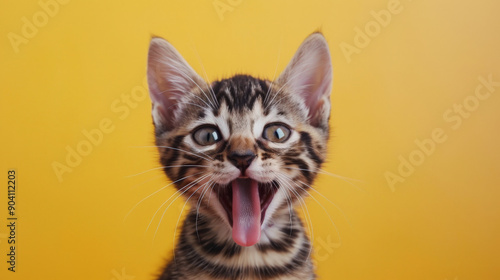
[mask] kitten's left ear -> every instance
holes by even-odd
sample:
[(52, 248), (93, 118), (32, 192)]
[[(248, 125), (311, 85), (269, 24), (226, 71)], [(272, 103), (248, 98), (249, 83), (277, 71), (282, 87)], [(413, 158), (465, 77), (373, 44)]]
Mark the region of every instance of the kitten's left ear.
[(314, 33), (305, 39), (286, 68), (277, 79), (278, 84), (285, 87), (293, 93), (301, 96), (308, 110), (309, 121), (311, 125), (321, 128), (328, 131), (328, 121), (330, 113), (330, 94), (332, 87), (332, 78), (333, 72), (329, 49), (326, 41), (321, 33)]
[(168, 131), (175, 128), (175, 120), (177, 112), (184, 96), (192, 91), (196, 87), (200, 87), (206, 84), (204, 81), (190, 66), (176, 49), (168, 42), (161, 38), (156, 37), (151, 39), (148, 56), (148, 66), (147, 73), (150, 96), (153, 104), (152, 113), (155, 126), (158, 131)]

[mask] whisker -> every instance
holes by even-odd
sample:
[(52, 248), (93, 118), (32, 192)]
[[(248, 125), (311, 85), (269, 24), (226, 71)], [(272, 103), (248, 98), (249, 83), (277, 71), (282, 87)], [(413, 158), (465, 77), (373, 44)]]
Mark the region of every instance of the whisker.
[[(191, 152), (181, 149), (168, 146), (156, 146), (158, 147), (171, 149), (178, 150), (184, 152), (189, 153), (195, 156), (211, 161), (213, 161), (213, 158), (209, 156), (203, 152), (199, 152), (195, 153)], [(201, 154), (205, 156), (206, 157), (202, 157), (198, 154)]]
[[(206, 105), (206, 107), (204, 107), (194, 103), (190, 103), (182, 100), (181, 99), (185, 96), (181, 94), (172, 94), (176, 96), (178, 102), (175, 102), (178, 104), (183, 103), (187, 104), (194, 105), (203, 109), (210, 108), (211, 106), (207, 103), (200, 97), (194, 94), (191, 95), (195, 97), (198, 99)], [(169, 88), (168, 90), (162, 91), (157, 94), (160, 94), (166, 93), (170, 91), (171, 91)], [(167, 108), (171, 108), (173, 106), (175, 106), (175, 104), (170, 106)], [(185, 95), (188, 93), (184, 93)]]
[[(309, 225), (308, 227), (310, 231), (311, 239), (311, 244), (315, 244), (314, 243), (314, 238), (315, 240), (314, 231), (314, 230), (311, 216), (308, 208), (307, 205), (302, 197), (290, 186), (290, 190), (294, 196), (295, 196), (300, 200), (301, 204), (304, 207), (300, 207), (305, 211), (306, 222), (307, 220)], [(308, 258), (309, 258), (312, 252), (312, 245), (311, 246), (309, 251)]]
[[(190, 177), (192, 177), (203, 173), (204, 172), (199, 172), (182, 178), (172, 182), (157, 190), (151, 194), (147, 196), (134, 205), (125, 216), (123, 221), (125, 221), (127, 218), (138, 205), (150, 197), (166, 188), (171, 185)], [(170, 199), (173, 195), (169, 198)]]
[[(210, 100), (209, 96), (195, 81), (191, 79), (192, 82), (196, 84), (196, 85), (202, 92), (206, 98), (206, 99), (210, 104), (212, 109), (216, 109), (216, 107), (214, 103)], [(208, 107), (208, 104), (207, 105)]]
[(130, 175), (125, 176), (125, 178), (135, 177), (136, 176), (141, 175), (154, 170), (169, 168), (182, 167), (210, 167), (207, 165), (172, 165), (170, 166), (162, 166), (150, 169), (136, 174)]
[[(302, 168), (297, 168), (285, 166), (284, 168), (297, 170), (301, 170), (311, 172), (328, 175), (333, 177), (348, 181), (353, 181), (363, 183), (365, 182), (362, 180), (351, 178), (344, 176), (339, 175), (334, 173), (332, 173), (320, 168), (317, 168), (317, 170), (306, 169)], [(310, 148), (313, 146), (304, 144), (300, 146), (297, 147), (304, 148)], [(360, 189), (360, 191), (366, 191), (361, 189)]]
[[(288, 182), (289, 181), (285, 179), (287, 178), (280, 175), (282, 174), (273, 172), (278, 178), (282, 178), (285, 185), (289, 187), (288, 190), (298, 199), (300, 204), (305, 207), (301, 207), (302, 210), (304, 214), (308, 228), (310, 232), (311, 238), (311, 245), (312, 244), (314, 244), (314, 233), (312, 221), (308, 208), (305, 202), (301, 196), (293, 188)], [(309, 252), (308, 257), (309, 259), (312, 251), (312, 245), (311, 246)]]
[[(132, 146), (135, 148), (164, 148), (176, 150), (184, 152), (198, 157), (201, 158), (205, 159), (209, 161), (213, 161), (213, 158), (212, 158), (204, 153), (203, 152), (195, 153), (191, 152), (178, 148), (167, 146)], [(203, 157), (199, 155), (200, 154), (201, 154), (207, 157)]]
[(195, 103), (184, 101), (180, 101), (168, 107), (167, 106), (167, 110), (173, 107), (178, 105), (179, 104), (186, 104), (198, 107), (204, 110), (208, 109), (207, 108), (207, 107), (200, 106), (200, 105)]
[[(208, 80), (209, 80), (208, 76), (202, 61), (200, 56), (195, 45), (193, 43), (194, 52), (196, 53), (197, 57), (198, 60), (201, 66), (204, 73), (205, 79)], [(218, 107), (219, 105), (219, 103), (213, 90), (212, 86), (208, 83), (207, 84), (209, 87), (209, 89), (212, 94), (212, 98), (215, 104), (217, 104)]]
[[(183, 212), (186, 205), (191, 198), (202, 186), (201, 186), (195, 190), (188, 198), (185, 202), (182, 208), (180, 213), (179, 213), (175, 228), (173, 238), (173, 243), (175, 243), (176, 234), (178, 226), (182, 212)], [(175, 249), (174, 251), (174, 262), (175, 260)], [(204, 186), (206, 184), (205, 182)]]
[[(163, 218), (166, 212), (170, 206), (176, 199), (180, 197), (179, 195), (178, 197), (171, 202), (163, 212), (154, 234), (153, 239), (154, 240), (160, 226)], [(185, 207), (185, 205), (189, 200), (203, 185), (202, 186), (198, 186), (198, 188), (189, 196), (184, 205)], [(180, 214), (182, 214), (184, 207), (183, 207)], [(181, 194), (181, 195), (185, 193), (187, 190)], [(189, 188), (190, 190), (194, 185)], [(197, 184), (199, 182), (198, 180)]]
[[(295, 180), (298, 182), (306, 186), (310, 189), (315, 192), (321, 196), (331, 204), (338, 210), (340, 211), (346, 221), (347, 221), (351, 228), (352, 228), (352, 226), (347, 216), (343, 210), (336, 204), (333, 202), (320, 192), (311, 186), (300, 180)], [(310, 193), (311, 197), (313, 196)]]
[(263, 104), (266, 104), (266, 102), (268, 98), (270, 92), (276, 76), (279, 63), (281, 52), (281, 47), (278, 52), (278, 56), (276, 65), (272, 80), (264, 99)]
[(321, 174), (328, 175), (332, 177), (340, 179), (354, 187), (360, 191), (365, 192), (366, 194), (366, 190), (363, 189), (356, 185), (350, 181), (349, 180), (360, 182), (364, 182), (363, 181), (351, 178), (346, 177), (332, 173), (326, 171), (322, 169), (318, 169), (318, 171), (314, 170), (299, 168), (289, 167), (285, 166), (284, 168), (288, 169), (304, 171)]
[[(330, 215), (326, 209), (313, 195), (309, 193), (309, 195), (323, 210), (327, 215), (329, 219), (334, 227), (337, 233), (337, 235), (339, 239), (339, 243), (342, 243), (340, 233), (336, 225)], [(290, 182), (294, 183), (296, 186), (304, 191), (308, 191), (305, 189), (297, 184), (293, 178), (289, 177)], [(348, 222), (349, 224), (349, 221), (342, 210), (337, 206), (333, 203), (331, 203), (341, 211), (344, 216), (344, 217)], [(312, 187), (306, 184), (309, 188), (314, 190)], [(285, 174), (283, 174), (281, 175), (287, 176), (289, 176)]]
[(272, 105), (275, 98), (285, 87), (288, 83), (294, 80), (299, 76), (303, 74), (312, 70), (313, 69), (319, 67), (317, 66), (313, 66), (315, 67), (311, 67), (304, 69), (300, 72), (294, 73), (294, 75), (287, 79), (287, 80), (273, 96), (273, 97), (266, 106), (265, 109)]
[(197, 86), (202, 92), (207, 99), (208, 102), (210, 102), (210, 105), (207, 103), (201, 98), (196, 95), (193, 95), (202, 101), (207, 107), (211, 107), (212, 109), (216, 109), (213, 103), (208, 99), (208, 95), (205, 92), (196, 81), (195, 81), (186, 73), (182, 71), (180, 71), (178, 72), (186, 78), (187, 78)]
[(209, 176), (209, 174), (205, 174), (207, 175), (204, 175), (194, 181), (190, 183), (178, 190), (173, 194), (163, 203), (160, 206), (154, 214), (147, 227), (146, 232), (147, 232), (153, 221), (155, 217), (161, 208), (174, 196), (178, 194), (178, 195), (167, 207), (167, 209), (171, 206), (174, 201), (176, 200), (186, 192), (193, 186), (199, 182), (200, 181)]
[(130, 189), (133, 189), (143, 185), (147, 183), (157, 179), (161, 177), (164, 178), (165, 175), (163, 174), (158, 174), (160, 175), (155, 176), (152, 178), (145, 180), (142, 182), (136, 185), (130, 187)]
[[(290, 219), (289, 234), (291, 236), (293, 225), (293, 213), (292, 215), (293, 206), (292, 204), (290, 195), (288, 193), (285, 188), (278, 188), (277, 186), (277, 190), (282, 192), (285, 196), (287, 200), (287, 204), (289, 209), (289, 215)], [(279, 177), (278, 180), (279, 182)], [(275, 173), (274, 171), (273, 173)]]
[(213, 192), (213, 187), (215, 186), (215, 182), (211, 188), (207, 203), (207, 208), (210, 204), (210, 200)]
[[(196, 210), (195, 226), (195, 230), (199, 241), (201, 241), (198, 231), (198, 227), (197, 223), (199, 215), (199, 209), (206, 193), (210, 188), (211, 187), (207, 185), (207, 188), (204, 189), (198, 200)], [(211, 180), (215, 176), (211, 175), (213, 176), (206, 182), (212, 184)]]

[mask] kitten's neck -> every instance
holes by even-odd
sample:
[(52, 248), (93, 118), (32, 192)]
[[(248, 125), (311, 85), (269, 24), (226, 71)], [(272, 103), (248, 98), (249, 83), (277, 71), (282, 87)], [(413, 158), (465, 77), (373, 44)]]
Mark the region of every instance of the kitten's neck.
[[(300, 220), (294, 211), (287, 210), (275, 214), (275, 217), (269, 225), (263, 227), (261, 239), (256, 245), (249, 247), (243, 247), (236, 244), (231, 237), (231, 229), (219, 219), (197, 214), (194, 208), (188, 215), (184, 223), (183, 230), (175, 251), (175, 260), (171, 264), (169, 270), (178, 272), (185, 270), (199, 279), (299, 279), (303, 280), (312, 279), (313, 269), (310, 258), (311, 252), (311, 246)], [(167, 279), (177, 279), (173, 277)]]

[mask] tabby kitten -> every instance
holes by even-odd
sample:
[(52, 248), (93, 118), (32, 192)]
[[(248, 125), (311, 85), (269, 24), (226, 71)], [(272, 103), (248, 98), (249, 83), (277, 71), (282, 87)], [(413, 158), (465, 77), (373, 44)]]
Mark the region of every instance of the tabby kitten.
[(328, 46), (321, 33), (314, 33), (305, 40), (280, 76), (274, 82), (245, 75), (238, 75), (208, 84), (194, 71), (170, 43), (160, 38), (153, 38), (150, 44), (148, 60), (148, 78), (157, 146), (165, 173), (173, 181), (179, 193), (185, 196), (193, 206), (185, 220), (174, 253), (174, 258), (166, 267), (158, 279), (181, 280), (200, 279), (261, 279), (316, 279), (311, 260), (311, 244), (293, 206), (302, 203), (326, 155), (326, 146), (329, 133), (330, 95), (332, 84), (332, 68)]

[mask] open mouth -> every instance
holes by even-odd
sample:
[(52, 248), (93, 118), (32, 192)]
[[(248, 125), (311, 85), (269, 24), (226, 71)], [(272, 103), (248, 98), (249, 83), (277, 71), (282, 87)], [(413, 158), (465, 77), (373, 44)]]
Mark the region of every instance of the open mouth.
[(219, 199), (227, 215), (229, 221), (232, 227), (232, 232), (233, 240), (238, 244), (242, 246), (251, 246), (255, 244), (260, 240), (261, 226), (264, 220), (267, 209), (280, 185), (273, 183), (261, 183), (249, 178), (238, 178), (231, 182), (231, 187), (222, 188), (219, 193)]

